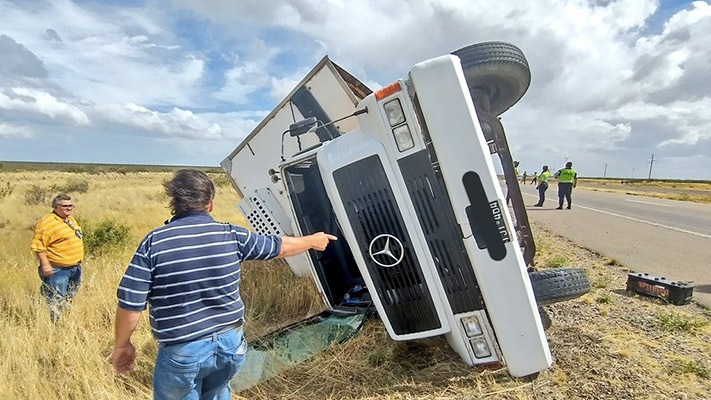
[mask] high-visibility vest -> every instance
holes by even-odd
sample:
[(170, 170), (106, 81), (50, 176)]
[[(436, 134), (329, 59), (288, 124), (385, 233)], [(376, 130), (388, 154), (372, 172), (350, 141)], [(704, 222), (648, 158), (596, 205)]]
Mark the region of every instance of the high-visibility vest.
[(576, 171), (571, 168), (564, 168), (560, 170), (559, 170), (557, 174), (558, 176), (558, 182), (561, 183), (572, 183), (576, 177), (577, 175)]

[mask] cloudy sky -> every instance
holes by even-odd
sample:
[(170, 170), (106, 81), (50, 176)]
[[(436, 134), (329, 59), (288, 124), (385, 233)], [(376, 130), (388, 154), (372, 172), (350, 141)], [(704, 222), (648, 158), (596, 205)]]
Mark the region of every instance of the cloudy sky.
[(601, 176), (607, 163), (607, 176), (640, 177), (648, 175), (650, 157), (654, 153), (653, 177), (711, 179), (711, 1), (643, 0), (536, 0), (515, 2), (451, 0), (322, 0), (262, 1), (204, 0), (0, 1), (0, 160), (197, 165), (217, 165), (325, 54), (374, 89), (406, 75), (411, 65), (473, 43), (494, 40), (511, 42), (523, 50), (531, 66), (532, 84), (522, 100), (502, 116), (514, 156), (529, 173), (546, 163), (558, 168), (568, 157), (582, 176)]

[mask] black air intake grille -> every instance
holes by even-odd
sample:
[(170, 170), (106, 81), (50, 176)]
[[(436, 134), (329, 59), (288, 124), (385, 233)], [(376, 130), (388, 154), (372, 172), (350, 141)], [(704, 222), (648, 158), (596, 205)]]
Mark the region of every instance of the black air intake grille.
[[(422, 271), (411, 244), (410, 236), (405, 228), (403, 219), (379, 157), (374, 155), (336, 170), (333, 174), (336, 185), (368, 270), (375, 286), (371, 291), (375, 291), (379, 297), (395, 333), (400, 335), (436, 329), (441, 327), (428, 286), (423, 277)], [(374, 262), (369, 253), (370, 244), (373, 239), (384, 234), (391, 235), (402, 243), (402, 249), (391, 238), (391, 252), (398, 259), (402, 254), (402, 262), (391, 262), (397, 265), (384, 267)], [(378, 260), (382, 264), (388, 264), (388, 258)], [(374, 254), (381, 248), (374, 246)], [(384, 240), (374, 242), (382, 245)]]
[(438, 274), (444, 286), (448, 299), (454, 314), (484, 309), (483, 300), (469, 259), (466, 253), (450, 200), (437, 178), (425, 150), (402, 159), (398, 162), (423, 231), (425, 235), (429, 249), (434, 259)]

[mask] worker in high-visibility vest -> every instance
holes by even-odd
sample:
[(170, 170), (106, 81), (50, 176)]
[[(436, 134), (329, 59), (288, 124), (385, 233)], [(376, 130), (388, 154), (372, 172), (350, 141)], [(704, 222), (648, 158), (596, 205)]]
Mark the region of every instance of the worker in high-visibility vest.
[(577, 184), (577, 172), (572, 169), (572, 162), (568, 161), (564, 167), (556, 172), (555, 176), (558, 180), (558, 188), (559, 206), (555, 209), (562, 209), (563, 207), (564, 199), (567, 200), (567, 209), (571, 209), (572, 202), (571, 198), (572, 190)]
[(551, 174), (547, 165), (542, 166), (542, 171), (539, 177), (540, 181), (536, 187), (539, 193), (539, 198), (538, 202), (533, 206), (537, 207), (542, 207), (545, 200), (545, 193), (548, 187), (548, 180)]
[[(519, 169), (518, 170), (519, 161), (513, 161), (514, 170), (515, 176), (515, 181), (517, 185), (518, 183)], [(509, 182), (505, 182), (507, 183), (507, 190), (506, 201), (507, 205), (510, 204), (511, 197), (510, 184)]]

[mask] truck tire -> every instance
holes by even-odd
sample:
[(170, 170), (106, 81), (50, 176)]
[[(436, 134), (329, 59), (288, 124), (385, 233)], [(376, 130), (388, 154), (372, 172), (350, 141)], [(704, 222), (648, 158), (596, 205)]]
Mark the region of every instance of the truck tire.
[(517, 102), (527, 90), (530, 84), (531, 76), (528, 63), (522, 51), (514, 45), (503, 42), (485, 42), (467, 46), (451, 53), (460, 58), (466, 80), (472, 97), (475, 101), (478, 96), (474, 93), (479, 90), (488, 95), (490, 110), (488, 105), (483, 106), (484, 110), (495, 116), (502, 114)]
[(538, 305), (547, 305), (576, 298), (590, 291), (590, 284), (586, 275), (583, 269), (579, 268), (568, 267), (536, 271), (529, 274), (535, 297)]

